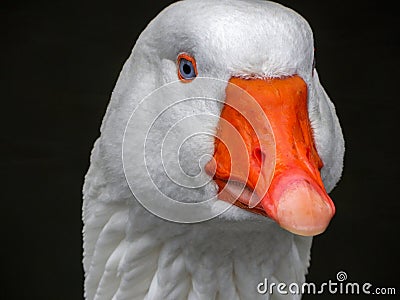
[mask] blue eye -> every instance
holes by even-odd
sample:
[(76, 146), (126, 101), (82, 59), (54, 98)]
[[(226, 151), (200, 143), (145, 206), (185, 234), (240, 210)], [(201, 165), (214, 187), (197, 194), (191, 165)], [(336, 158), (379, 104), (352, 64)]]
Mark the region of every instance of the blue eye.
[(180, 62), (179, 69), (180, 67), (180, 72), (183, 78), (186, 79), (191, 79), (196, 76), (193, 64), (189, 61), (185, 59), (181, 59)]
[(193, 80), (197, 75), (197, 71), (195, 59), (191, 56), (185, 53), (181, 53), (178, 57), (177, 61), (178, 67), (178, 76), (181, 81), (186, 82)]

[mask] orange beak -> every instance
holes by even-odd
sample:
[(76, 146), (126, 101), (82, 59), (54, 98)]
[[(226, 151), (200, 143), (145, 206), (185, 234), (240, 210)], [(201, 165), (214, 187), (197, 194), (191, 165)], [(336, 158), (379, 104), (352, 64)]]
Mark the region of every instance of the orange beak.
[[(215, 143), (215, 152), (213, 158), (205, 167), (207, 173), (211, 175), (219, 187), (218, 199), (231, 202), (240, 207), (272, 218), (283, 228), (293, 233), (306, 236), (312, 236), (324, 232), (335, 212), (334, 204), (326, 192), (319, 172), (323, 165), (315, 147), (307, 107), (307, 85), (299, 75), (281, 79), (242, 79), (234, 77), (230, 79), (226, 92), (225, 104), (222, 110)], [(261, 117), (255, 112), (254, 101), (267, 119)]]

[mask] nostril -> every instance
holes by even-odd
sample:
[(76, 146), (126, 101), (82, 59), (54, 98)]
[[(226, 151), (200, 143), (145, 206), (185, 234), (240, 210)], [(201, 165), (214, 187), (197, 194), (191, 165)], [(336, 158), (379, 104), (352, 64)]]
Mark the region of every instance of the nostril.
[(263, 162), (265, 158), (265, 154), (262, 151), (260, 147), (256, 147), (253, 151), (253, 155), (256, 160), (257, 160), (260, 165), (262, 165)]

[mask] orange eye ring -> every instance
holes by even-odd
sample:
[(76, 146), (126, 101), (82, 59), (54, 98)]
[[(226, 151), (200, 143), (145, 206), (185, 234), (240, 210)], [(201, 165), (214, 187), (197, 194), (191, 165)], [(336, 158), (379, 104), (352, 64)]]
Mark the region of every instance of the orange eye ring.
[(177, 69), (178, 77), (181, 81), (186, 83), (190, 82), (196, 78), (198, 74), (197, 70), (196, 61), (192, 56), (187, 53), (180, 53), (177, 58)]

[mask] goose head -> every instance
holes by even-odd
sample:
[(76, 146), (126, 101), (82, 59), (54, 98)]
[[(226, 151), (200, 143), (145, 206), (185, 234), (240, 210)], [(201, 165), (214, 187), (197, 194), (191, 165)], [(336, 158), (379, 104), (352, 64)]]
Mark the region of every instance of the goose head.
[[(118, 157), (122, 146), (126, 177), (135, 196), (146, 208), (167, 219), (186, 222), (214, 216), (218, 212), (221, 219), (254, 219), (263, 216), (276, 222), (288, 231), (302, 235), (315, 235), (324, 231), (335, 212), (334, 204), (328, 195), (341, 176), (344, 149), (341, 129), (333, 106), (320, 83), (314, 64), (314, 48), (312, 32), (307, 22), (295, 12), (278, 4), (265, 1), (192, 1), (188, 0), (171, 5), (152, 21), (140, 36), (116, 86), (111, 104), (103, 125), (102, 135), (108, 139), (108, 145), (110, 169), (122, 167), (112, 159)], [(176, 203), (196, 204), (206, 199), (216, 200), (212, 205), (199, 207), (195, 205), (188, 210), (180, 206), (174, 213), (165, 212)], [(226, 210), (221, 202), (235, 204)], [(124, 131), (124, 142), (119, 141)]]
[[(146, 208), (155, 214), (168, 220), (187, 223), (205, 220), (215, 216), (222, 222), (232, 220), (273, 222), (292, 233), (308, 236), (319, 234), (325, 230), (335, 212), (334, 204), (328, 195), (338, 181), (342, 171), (344, 148), (343, 136), (334, 107), (320, 83), (314, 64), (314, 42), (311, 28), (299, 14), (281, 5), (266, 1), (204, 1), (188, 0), (173, 4), (160, 13), (141, 34), (120, 75), (102, 126), (98, 149), (105, 172), (116, 182), (127, 182), (136, 199)], [(116, 184), (115, 194), (129, 193), (125, 183)]]

